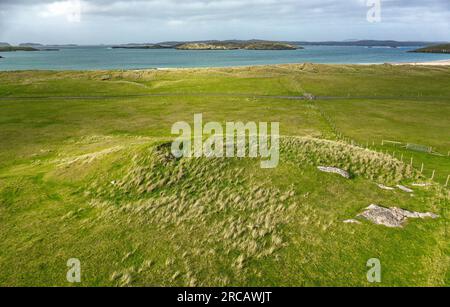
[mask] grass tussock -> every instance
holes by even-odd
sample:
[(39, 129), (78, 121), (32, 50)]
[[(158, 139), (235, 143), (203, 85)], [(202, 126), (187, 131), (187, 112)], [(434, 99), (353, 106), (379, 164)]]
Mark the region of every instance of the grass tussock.
[(70, 166), (74, 164), (79, 164), (84, 165), (89, 164), (108, 155), (115, 153), (125, 148), (121, 146), (114, 146), (116, 147), (109, 148), (96, 152), (78, 156), (74, 157), (57, 160), (57, 165), (60, 166)]
[[(204, 158), (196, 159), (176, 159), (171, 155), (169, 144), (158, 146), (144, 149), (139, 153), (134, 155), (133, 162), (122, 179), (104, 184), (98, 182), (90, 187), (89, 195), (93, 196), (92, 206), (103, 209), (101, 219), (114, 220), (118, 214), (128, 214), (130, 223), (144, 223), (152, 225), (161, 233), (171, 233), (167, 240), (176, 241), (187, 236), (189, 242), (181, 243), (190, 245), (188, 251), (180, 250), (166, 266), (172, 281), (182, 281), (182, 285), (189, 286), (205, 284), (190, 265), (199, 256), (209, 257), (212, 261), (224, 261), (232, 269), (233, 279), (244, 278), (247, 264), (251, 261), (270, 256), (286, 245), (282, 227), (291, 220), (289, 212), (295, 208), (294, 191), (282, 192), (273, 188), (267, 189), (263, 184), (254, 186), (249, 183), (249, 179), (242, 168), (233, 167), (233, 159)], [(122, 274), (118, 284), (126, 286), (130, 284), (131, 277), (138, 272)], [(217, 278), (225, 282), (230, 279), (228, 274)], [(178, 263), (185, 263), (182, 271), (176, 268)]]
[[(0, 94), (2, 101), (0, 120), (0, 260), (0, 284), (7, 286), (68, 286), (65, 276), (67, 259), (75, 257), (82, 261), (83, 286), (297, 286), (368, 286), (365, 264), (370, 257), (381, 257), (383, 264), (383, 286), (431, 286), (448, 285), (448, 222), (449, 188), (444, 187), (450, 168), (450, 158), (396, 147), (378, 146), (385, 139), (414, 144), (425, 144), (444, 154), (449, 152), (450, 67), (291, 64), (258, 67), (80, 72), (29, 71), (19, 72), (0, 72)], [(167, 141), (174, 121), (190, 121), (195, 113), (203, 113), (206, 121), (278, 122), (283, 135), (334, 138), (336, 132), (376, 150), (390, 151), (394, 157), (342, 143), (313, 139), (282, 138), (280, 164), (275, 170), (261, 170), (258, 159), (173, 159), (165, 146), (153, 146), (154, 142)], [(348, 225), (341, 221), (354, 217), (371, 203), (421, 212), (434, 212), (443, 218), (427, 221), (411, 221), (402, 231), (379, 228), (372, 224)], [(348, 170), (359, 180), (345, 180), (337, 176), (323, 174), (314, 166), (333, 166)], [(381, 190), (374, 182), (390, 186), (426, 183), (412, 188), (414, 193)], [(306, 92), (317, 97), (313, 102), (276, 98), (282, 96), (303, 96)], [(416, 170), (423, 167), (422, 178), (411, 168), (412, 161)], [(321, 100), (325, 95), (341, 99)], [(118, 146), (124, 149), (107, 151)]]
[(382, 183), (390, 184), (417, 179), (421, 176), (411, 165), (402, 162), (388, 155), (350, 145), (346, 143), (333, 141), (310, 138), (293, 138), (283, 138), (281, 142), (281, 148), (284, 154), (296, 164), (303, 164), (317, 166), (330, 166), (340, 168), (349, 172), (354, 176), (360, 176), (364, 178)]
[[(249, 264), (260, 259), (277, 257), (277, 251), (290, 244), (283, 229), (295, 216), (299, 198), (292, 188), (282, 191), (264, 183), (256, 184), (252, 182), (247, 168), (238, 164), (240, 159), (201, 158), (191, 159), (177, 159), (172, 156), (169, 144), (147, 146), (129, 153), (132, 163), (117, 174), (123, 174), (123, 178), (101, 178), (89, 186), (87, 194), (91, 199), (91, 206), (101, 209), (100, 220), (113, 222), (124, 219), (117, 216), (126, 216), (129, 225), (143, 224), (150, 225), (161, 235), (161, 239), (176, 244), (175, 253), (160, 264), (164, 269), (159, 269), (158, 274), (164, 277), (164, 283), (168, 285), (194, 286), (203, 285), (226, 285), (230, 280), (243, 282), (249, 275)], [(389, 156), (343, 143), (318, 139), (286, 137), (281, 140), (282, 156), (296, 164), (319, 165), (330, 165), (348, 170), (352, 175), (387, 183), (411, 180), (419, 176), (413, 168)], [(117, 286), (129, 286), (149, 269), (143, 268), (116, 273)], [(307, 224), (311, 223), (326, 232), (334, 221), (322, 222), (311, 214), (303, 217)], [(204, 280), (203, 270), (218, 270), (222, 265), (232, 270), (214, 272), (215, 279)], [(122, 262), (133, 256), (135, 250), (125, 255)], [(199, 268), (199, 257), (204, 258)]]

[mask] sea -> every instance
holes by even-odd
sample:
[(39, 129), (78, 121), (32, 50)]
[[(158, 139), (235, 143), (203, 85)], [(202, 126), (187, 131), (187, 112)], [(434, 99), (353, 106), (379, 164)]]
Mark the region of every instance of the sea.
[(450, 54), (409, 53), (408, 51), (416, 49), (421, 46), (415, 46), (396, 48), (383, 47), (337, 46), (305, 46), (306, 49), (273, 51), (234, 50), (226, 51), (205, 51), (165, 49), (115, 49), (105, 46), (81, 46), (77, 47), (60, 47), (59, 51), (11, 52), (0, 52), (0, 71), (31, 70), (82, 70), (137, 69), (215, 67), (250, 66), (258, 65), (300, 63), (347, 64), (369, 64), (415, 62), (423, 62), (450, 59)]

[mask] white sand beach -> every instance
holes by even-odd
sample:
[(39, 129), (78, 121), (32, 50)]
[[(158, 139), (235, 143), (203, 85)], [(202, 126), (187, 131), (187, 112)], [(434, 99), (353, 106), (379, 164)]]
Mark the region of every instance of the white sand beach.
[(444, 60), (425, 62), (405, 63), (395, 63), (395, 65), (409, 65), (426, 66), (449, 66), (450, 64), (450, 59), (448, 60)]

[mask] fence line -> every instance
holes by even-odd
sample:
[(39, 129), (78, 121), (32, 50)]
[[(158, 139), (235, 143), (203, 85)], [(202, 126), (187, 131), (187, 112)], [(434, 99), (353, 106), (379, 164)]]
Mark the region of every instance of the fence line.
[[(328, 125), (335, 136), (337, 140), (339, 140), (355, 146), (372, 150), (379, 152), (377, 148), (370, 148), (370, 142), (366, 140), (366, 144), (362, 143), (359, 143), (351, 138), (346, 136), (342, 132), (338, 130), (336, 125), (332, 119), (316, 104), (314, 104), (322, 117)], [(438, 152), (433, 152), (433, 147), (429, 146), (415, 144), (409, 143), (403, 143), (398, 141), (386, 140), (382, 140), (380, 145), (385, 146), (385, 144), (399, 145), (403, 148), (409, 150), (441, 156), (446, 156)], [(391, 156), (396, 159), (396, 153), (394, 150), (391, 155), (386, 149), (385, 153), (382, 149), (381, 153)], [(424, 175), (425, 166), (422, 162), (420, 169), (420, 173)], [(414, 170), (414, 157), (411, 157), (410, 165)], [(448, 175), (447, 180), (444, 187), (447, 187), (450, 183), (450, 175)], [(436, 174), (436, 170), (433, 170), (431, 181), (435, 179)], [(401, 162), (404, 162), (404, 153), (402, 153), (400, 158)], [(372, 140), (372, 147), (375, 147), (376, 142)], [(447, 155), (450, 156), (450, 150)]]
[[(387, 140), (382, 140), (381, 145), (384, 146), (387, 144), (403, 146), (402, 147), (408, 150), (412, 150), (413, 151), (426, 153), (434, 155), (442, 156), (446, 155), (433, 150), (434, 148), (431, 146), (417, 144), (409, 143), (405, 143), (397, 141)], [(447, 154), (447, 156), (450, 156), (450, 150)]]

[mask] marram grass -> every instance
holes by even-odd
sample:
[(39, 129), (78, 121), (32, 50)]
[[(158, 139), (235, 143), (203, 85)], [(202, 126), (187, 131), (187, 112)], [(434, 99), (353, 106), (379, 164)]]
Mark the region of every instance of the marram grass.
[[(449, 157), (378, 145), (384, 140), (426, 145), (443, 154), (449, 152), (450, 76), (448, 67), (325, 65), (302, 64), (244, 68), (78, 72), (0, 72), (0, 286), (74, 286), (66, 281), (67, 259), (76, 258), (81, 261), (83, 286), (378, 286), (367, 282), (367, 260), (379, 258), (383, 269), (381, 286), (449, 286), (448, 208), (450, 195), (444, 184), (450, 170)], [(164, 144), (171, 141), (170, 128), (176, 121), (191, 121), (196, 113), (203, 113), (205, 121), (280, 122), (281, 135), (293, 136), (281, 140), (280, 165), (275, 169), (262, 171), (258, 159), (173, 159)], [(438, 220), (410, 220), (403, 229), (389, 229), (363, 221), (361, 225), (345, 224), (344, 220), (354, 218), (371, 204), (439, 214)], [(351, 180), (318, 171), (316, 166), (332, 166), (348, 170), (352, 175)], [(336, 131), (361, 144), (369, 144), (370, 150), (336, 141)], [(379, 183), (391, 186), (402, 184), (414, 189), (414, 193), (381, 190)], [(302, 96), (306, 94), (341, 98), (312, 100), (284, 99), (278, 96)], [(428, 183), (432, 185), (414, 187), (411, 183)]]

